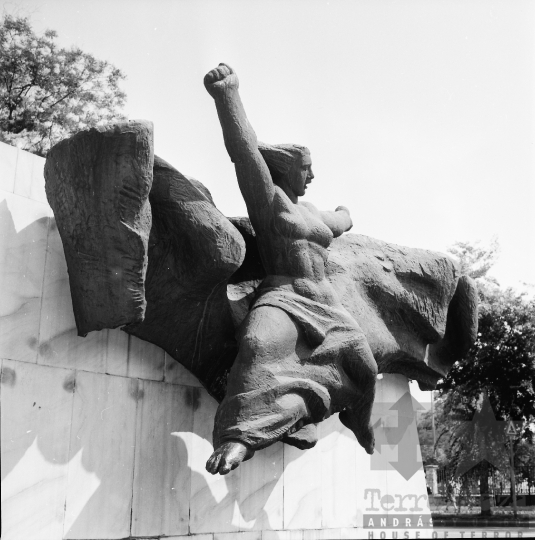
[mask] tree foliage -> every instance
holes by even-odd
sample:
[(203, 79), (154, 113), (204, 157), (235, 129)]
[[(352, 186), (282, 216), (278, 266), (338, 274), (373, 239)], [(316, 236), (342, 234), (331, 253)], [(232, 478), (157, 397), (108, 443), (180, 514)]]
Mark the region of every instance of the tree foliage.
[(4, 15), (0, 28), (0, 140), (42, 156), (56, 143), (80, 130), (124, 119), (119, 110), (125, 104), (125, 95), (118, 86), (119, 81), (125, 78), (121, 71), (105, 61), (99, 60), (77, 48), (68, 49), (59, 48), (55, 42), (57, 34), (49, 29), (41, 36), (35, 35), (27, 18)]
[[(483, 393), (488, 397), (497, 420), (513, 419), (524, 423), (523, 438), (530, 443), (533, 438), (533, 423), (535, 419), (535, 299), (529, 299), (522, 293), (500, 288), (495, 281), (487, 277), (487, 273), (496, 259), (499, 250), (496, 240), (487, 248), (468, 242), (458, 242), (449, 251), (458, 258), (463, 272), (475, 278), (478, 286), (479, 298), (478, 333), (477, 340), (465, 357), (454, 364), (447, 376), (442, 379), (437, 386), (440, 396), (435, 403), (435, 418), (447, 435), (444, 447), (451, 458), (452, 446), (451, 438), (457, 430), (455, 422), (470, 420), (481, 407), (481, 397)], [(429, 415), (423, 415), (421, 424), (427, 428), (430, 421)], [(438, 455), (446, 460), (446, 451)], [(437, 438), (441, 431), (437, 425)]]
[[(463, 272), (476, 278), (479, 294), (478, 338), (466, 357), (457, 362), (437, 386), (439, 397), (434, 401), (435, 409), (436, 446), (433, 446), (430, 427), (432, 420), (430, 412), (422, 416), (419, 427), (424, 462), (436, 461), (439, 465), (454, 471), (462, 464), (478, 462), (468, 476), (479, 476), (481, 491), (488, 489), (488, 475), (491, 469), (499, 466), (498, 459), (491, 460), (489, 456), (507, 456), (506, 439), (503, 435), (505, 421), (512, 419), (522, 425), (521, 435), (514, 444), (515, 466), (525, 465), (535, 453), (533, 449), (535, 422), (535, 301), (510, 289), (503, 289), (493, 280), (486, 276), (496, 257), (498, 247), (495, 242), (488, 250), (469, 243), (458, 243), (450, 251), (459, 258)], [(493, 421), (474, 422), (475, 417), (485, 415)]]
[(488, 278), (487, 273), (497, 260), (499, 253), (499, 243), (495, 237), (489, 246), (481, 246), (479, 242), (457, 242), (447, 250), (459, 261), (461, 273), (469, 276), (477, 280), (481, 280), (490, 281), (496, 284), (496, 280)]
[[(461, 408), (461, 403), (468, 404), (477, 401), (482, 392), (486, 392), (497, 418), (521, 420), (525, 423), (524, 439), (533, 437), (529, 424), (535, 421), (535, 394), (534, 390), (535, 370), (535, 301), (526, 299), (523, 295), (515, 293), (510, 289), (505, 290), (488, 286), (480, 289), (479, 324), (478, 339), (464, 360), (455, 364), (448, 374), (437, 387), (448, 398), (447, 405), (452, 411)], [(467, 413), (471, 413), (474, 407), (468, 407)]]

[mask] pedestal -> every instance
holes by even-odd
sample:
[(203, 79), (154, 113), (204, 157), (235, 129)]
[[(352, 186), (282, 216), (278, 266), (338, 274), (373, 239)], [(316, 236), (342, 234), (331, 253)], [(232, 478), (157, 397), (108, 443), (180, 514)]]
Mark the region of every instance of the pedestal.
[[(410, 390), (406, 377), (386, 374), (379, 382), (373, 421), (381, 450), (369, 457), (335, 415), (320, 425), (320, 440), (314, 449), (303, 451), (279, 443), (256, 454), (254, 458), (226, 476), (211, 476), (203, 467), (212, 450), (211, 433), (216, 404), (192, 375), (155, 346), (114, 329), (90, 333), (85, 339), (77, 336), (62, 245), (44, 194), (43, 159), (0, 143), (1, 197), (0, 283), (2, 298), (2, 317), (0, 322), (2, 465), (2, 540), (110, 539), (129, 538), (196, 538), (200, 540), (241, 539), (245, 540), (355, 538), (379, 537), (383, 520), (401, 517), (424, 521), (419, 530), (428, 527), (429, 510), (413, 410), (391, 407)], [(397, 444), (390, 446), (388, 437), (395, 432), (399, 435)]]

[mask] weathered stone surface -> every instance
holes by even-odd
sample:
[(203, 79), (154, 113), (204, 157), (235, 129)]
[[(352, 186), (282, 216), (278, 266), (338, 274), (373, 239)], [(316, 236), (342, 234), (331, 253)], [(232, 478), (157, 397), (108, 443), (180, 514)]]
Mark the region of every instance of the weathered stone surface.
[(220, 403), (214, 424), (214, 451), (206, 466), (211, 473), (226, 474), (259, 450), (280, 441), (305, 450), (317, 443), (317, 424), (336, 413), (368, 453), (373, 453), (374, 437), (371, 419), (377, 372), (404, 374), (429, 389), (472, 344), (477, 328), (477, 296), (474, 285), (447, 256), (423, 250), (405, 248), (360, 235), (341, 235), (353, 226), (346, 207), (321, 212), (310, 203), (298, 201), (313, 178), (309, 149), (295, 145), (267, 145), (259, 142), (246, 117), (238, 91), (238, 79), (229, 66), (221, 65), (206, 76), (204, 84), (215, 101), (225, 140), (250, 217), (226, 219), (216, 208), (206, 187), (152, 154), (152, 137), (144, 124), (122, 124), (111, 129), (82, 133), (54, 148), (47, 164), (47, 187), (66, 249), (78, 332), (123, 324), (126, 332), (158, 345), (194, 374)]
[(163, 160), (156, 156), (154, 160), (154, 180), (150, 194), (153, 219), (149, 245), (149, 259), (146, 283), (147, 308), (144, 321), (125, 326), (125, 331), (161, 347), (199, 378), (211, 394), (219, 400), (223, 398), (227, 374), (237, 353), (237, 348), (226, 290), (228, 278), (241, 266), (245, 252), (245, 244), (239, 232), (215, 207), (208, 190), (198, 181), (187, 178)]
[(374, 437), (370, 419), (374, 397), (377, 365), (363, 331), (356, 320), (341, 304), (336, 292), (325, 276), (331, 241), (353, 227), (348, 209), (340, 206), (334, 211), (320, 211), (311, 204), (297, 202), (314, 177), (308, 148), (296, 145), (267, 145), (259, 142), (247, 118), (238, 90), (238, 77), (228, 65), (221, 64), (205, 76), (204, 85), (214, 99), (228, 154), (235, 166), (237, 178), (257, 240), (259, 256), (266, 272), (238, 333), (238, 354), (229, 374), (225, 397), (219, 406), (214, 425), (214, 452), (206, 464), (211, 473), (225, 474), (253, 455), (255, 451), (281, 440), (301, 448), (310, 448), (317, 443), (316, 424), (339, 412), (341, 421), (350, 428), (367, 452), (373, 453)]
[[(475, 328), (465, 329), (463, 325), (474, 320), (472, 312), (458, 320), (465, 310), (473, 307), (471, 285), (465, 278), (458, 290), (459, 274), (454, 264), (443, 256), (418, 250), (409, 250), (360, 236), (340, 236), (353, 227), (348, 209), (341, 206), (334, 211), (320, 211), (310, 203), (298, 201), (314, 177), (309, 150), (297, 145), (269, 145), (259, 142), (246, 114), (240, 97), (238, 77), (229, 65), (221, 64), (206, 75), (203, 83), (215, 103), (228, 155), (235, 166), (238, 184), (246, 204), (252, 229), (242, 220), (237, 224), (247, 240), (249, 275), (243, 266), (229, 287), (234, 321), (239, 323), (238, 354), (230, 372), (225, 396), (217, 411), (213, 435), (214, 451), (207, 463), (208, 472), (226, 474), (260, 450), (280, 440), (300, 448), (309, 448), (317, 442), (316, 425), (335, 413), (369, 454), (373, 452), (374, 436), (370, 421), (377, 370), (402, 373), (418, 379), (424, 388), (432, 386), (469, 339)], [(257, 241), (257, 251), (253, 246), (253, 230)], [(447, 310), (454, 298), (450, 318)], [(259, 271), (258, 262), (264, 267), (265, 274)]]
[(90, 129), (61, 142), (52, 148), (48, 154), (45, 167), (46, 191), (49, 202), (54, 212), (65, 251), (69, 274), (74, 312), (79, 335), (84, 336), (90, 331), (116, 327), (143, 319), (146, 305), (144, 291), (149, 233), (151, 228), (151, 215), (148, 195), (152, 182), (153, 156), (153, 135), (151, 122), (132, 121), (108, 127)]
[[(419, 382), (422, 389), (431, 389), (453, 364), (463, 356), (477, 337), (477, 292), (474, 282), (466, 276), (461, 276), (456, 263), (446, 255), (426, 250), (399, 246), (358, 234), (349, 233), (332, 240), (325, 275), (334, 288), (344, 306), (358, 322), (364, 333), (377, 362), (380, 373), (399, 373)], [(247, 247), (247, 252), (240, 270), (232, 276), (229, 286), (229, 299), (238, 325), (248, 312), (259, 284), (267, 275), (259, 258), (255, 234), (247, 218), (231, 218), (243, 236)]]
[(234, 327), (227, 295), (227, 280), (241, 265), (245, 252), (245, 244), (238, 230), (217, 210), (207, 189), (197, 180), (187, 177), (153, 154), (152, 124), (144, 122), (130, 122), (82, 132), (58, 144), (48, 154), (45, 171), (47, 194), (54, 211), (65, 250), (78, 335), (86, 335), (89, 331), (120, 326), (127, 332), (161, 347), (199, 378), (210, 393), (220, 401), (224, 395), (226, 378), (237, 352)]
[[(363, 329), (377, 361), (380, 373), (400, 373), (419, 382), (422, 388), (430, 390), (445, 373), (444, 368), (438, 368), (438, 363), (448, 363), (446, 371), (458, 360), (475, 339), (477, 328), (477, 296), (475, 286), (466, 276), (462, 277), (455, 262), (445, 255), (427, 250), (403, 247), (360, 235), (349, 234), (334, 241), (327, 268), (328, 279), (333, 283), (345, 306), (357, 320)], [(458, 312), (453, 299), (460, 295), (465, 303), (462, 313)], [(426, 346), (430, 344), (441, 344), (441, 359)], [(456, 348), (452, 349), (446, 342), (451, 342), (452, 332), (457, 334)], [(462, 327), (462, 331), (453, 329), (455, 324)]]
[(434, 370), (444, 376), (457, 360), (461, 359), (469, 350), (477, 338), (478, 322), (478, 296), (476, 283), (469, 277), (464, 275), (459, 278), (454, 295), (448, 308), (445, 336), (436, 343), (429, 346), (428, 355), (428, 365)]

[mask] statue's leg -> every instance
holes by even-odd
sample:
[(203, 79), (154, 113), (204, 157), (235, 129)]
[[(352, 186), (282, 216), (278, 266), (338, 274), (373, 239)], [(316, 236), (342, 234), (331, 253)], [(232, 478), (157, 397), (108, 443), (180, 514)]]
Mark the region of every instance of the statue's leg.
[[(207, 470), (213, 474), (226, 474), (254, 455), (255, 448), (243, 440), (225, 438), (224, 442), (219, 445), (220, 434), (232, 429), (239, 423), (241, 432), (245, 434), (243, 438), (247, 438), (248, 425), (247, 418), (257, 419), (259, 411), (269, 411), (269, 416), (273, 416), (273, 423), (267, 422), (261, 429), (263, 438), (260, 447), (265, 447), (279, 440), (302, 418), (307, 415), (307, 407), (303, 398), (299, 395), (291, 393), (281, 397), (272, 403), (274, 394), (269, 389), (276, 389), (278, 382), (276, 377), (279, 373), (294, 371), (297, 358), (296, 349), (301, 338), (301, 332), (291, 318), (283, 311), (277, 308), (264, 306), (252, 310), (245, 320), (241, 331), (239, 353), (229, 375), (227, 386), (227, 396), (221, 404), (216, 415), (214, 430), (214, 441), (216, 448), (207, 463)], [(259, 394), (258, 399), (246, 405), (241, 405), (238, 410), (228, 404), (233, 397), (265, 387), (267, 392)], [(256, 424), (251, 426), (251, 431), (260, 429)], [(275, 403), (277, 410), (272, 410)]]
[(344, 357), (342, 363), (343, 368), (357, 389), (358, 398), (351, 406), (340, 412), (339, 417), (342, 423), (354, 433), (358, 441), (368, 454), (373, 454), (375, 442), (373, 429), (371, 425), (371, 417), (375, 394), (377, 374), (377, 365), (363, 332), (359, 328), (357, 336), (349, 348), (343, 350)]

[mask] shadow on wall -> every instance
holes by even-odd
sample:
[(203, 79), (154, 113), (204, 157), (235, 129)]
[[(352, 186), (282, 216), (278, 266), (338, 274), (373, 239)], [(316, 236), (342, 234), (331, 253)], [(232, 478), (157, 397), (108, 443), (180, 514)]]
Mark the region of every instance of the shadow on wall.
[[(255, 529), (319, 528), (325, 523), (355, 527), (357, 508), (361, 508), (363, 486), (386, 486), (386, 470), (369, 471), (367, 456), (337, 418), (321, 423), (318, 447), (306, 453), (279, 443), (261, 451), (226, 477), (212, 476), (203, 469), (212, 450), (211, 435), (217, 403), (201, 388), (161, 380), (150, 380), (120, 367), (127, 362), (133, 370), (132, 343), (123, 331), (106, 331), (122, 339), (111, 361), (95, 362), (94, 357), (105, 356), (103, 349), (110, 348), (110, 340), (95, 339), (105, 332), (92, 333), (86, 338), (75, 337), (65, 266), (58, 263), (62, 256), (58, 234), (50, 218), (40, 218), (17, 230), (10, 206), (2, 203), (0, 207), (2, 263), (0, 274), (5, 292), (1, 306), (2, 368), (2, 488), (5, 539), (110, 538), (141, 537)], [(161, 363), (161, 350), (150, 345), (143, 362)], [(50, 331), (44, 329), (51, 319), (65, 321)], [(68, 297), (60, 302), (48, 301), (50, 288), (53, 294)], [(42, 344), (47, 345), (47, 354), (38, 354)]]
[[(111, 538), (167, 536), (255, 529), (307, 529), (356, 525), (358, 509), (364, 508), (364, 488), (371, 485), (387, 493), (387, 467), (374, 468), (351, 434), (334, 418), (320, 424), (320, 441), (314, 450), (303, 452), (279, 443), (261, 451), (226, 477), (213, 477), (203, 468), (212, 451), (211, 435), (217, 403), (186, 373), (165, 380), (164, 351), (115, 329), (91, 333), (85, 338), (77, 338), (61, 241), (48, 208), (44, 204), (8, 194), (8, 203), (0, 202), (0, 281), (2, 288), (0, 335), (2, 371), (2, 486), (4, 539)], [(381, 401), (394, 404), (408, 387), (405, 376), (390, 374)], [(399, 493), (419, 493), (423, 485), (400, 483), (398, 474), (388, 480)], [(377, 457), (386, 460), (388, 445)]]
[[(215, 530), (230, 531), (245, 528), (282, 528), (282, 510), (274, 508), (282, 502), (282, 488), (279, 484), (283, 469), (282, 444), (258, 453), (255, 458), (227, 477), (213, 477), (203, 469), (212, 450), (211, 432), (217, 404), (203, 389), (129, 377), (86, 371), (82, 362), (71, 359), (73, 368), (47, 365), (47, 355), (38, 357), (39, 325), (36, 321), (55, 316), (62, 317), (61, 313), (40, 313), (44, 260), (35, 252), (41, 248), (36, 241), (51, 228), (52, 218), (40, 218), (17, 232), (9, 207), (5, 201), (0, 206), (1, 245), (4, 249), (3, 259), (12, 263), (3, 266), (3, 287), (7, 291), (2, 316), (2, 416), (2, 483), (5, 535), (13, 538), (18, 530), (27, 539), (50, 530), (50, 537), (89, 538), (137, 535), (182, 534)], [(18, 321), (21, 337), (35, 354), (23, 357), (3, 346), (7, 341), (12, 342), (17, 326), (9, 323)], [(280, 488), (280, 501), (267, 502)], [(9, 326), (12, 336), (5, 335)]]

